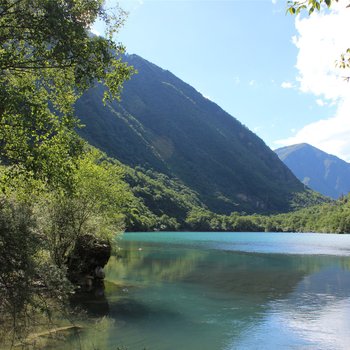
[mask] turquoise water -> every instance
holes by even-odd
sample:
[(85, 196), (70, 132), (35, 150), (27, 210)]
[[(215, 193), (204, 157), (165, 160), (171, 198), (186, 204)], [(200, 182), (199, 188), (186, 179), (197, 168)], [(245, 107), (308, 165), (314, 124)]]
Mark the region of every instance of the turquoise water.
[(96, 349), (115, 349), (119, 346), (132, 350), (136, 349), (173, 350), (177, 349), (210, 350), (253, 349), (350, 349), (350, 236), (344, 235), (263, 233), (127, 233), (118, 239), (119, 250), (106, 267), (106, 282), (105, 295), (87, 299), (84, 305), (96, 326), (82, 333), (80, 341)]

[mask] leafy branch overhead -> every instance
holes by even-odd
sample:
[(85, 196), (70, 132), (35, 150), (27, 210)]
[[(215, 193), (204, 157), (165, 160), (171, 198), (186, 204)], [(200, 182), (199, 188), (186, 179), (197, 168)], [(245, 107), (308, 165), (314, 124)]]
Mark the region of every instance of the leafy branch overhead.
[(332, 3), (337, 2), (339, 1), (337, 0), (311, 0), (297, 1), (293, 1), (289, 0), (287, 3), (287, 10), (290, 14), (295, 15), (299, 14), (300, 12), (304, 10), (308, 11), (308, 14), (311, 15), (315, 10), (320, 11), (321, 9), (322, 4), (324, 4), (329, 8), (331, 7)]
[[(101, 81), (118, 72), (120, 76), (119, 86), (110, 83), (109, 87), (112, 94), (117, 97), (123, 81), (121, 78), (127, 78), (131, 70), (121, 63), (120, 56), (124, 51), (124, 46), (113, 41), (113, 36), (124, 22), (126, 13), (119, 8), (105, 10), (102, 0), (2, 0), (0, 7), (0, 69), (2, 73), (9, 72), (13, 74), (25, 71), (39, 71), (43, 69), (54, 69), (58, 71), (65, 70), (72, 68), (74, 75), (74, 84), (81, 89), (87, 88), (96, 79)], [(104, 21), (106, 28), (105, 38), (91, 35), (89, 31), (96, 20)]]
[[(309, 16), (315, 11), (321, 11), (322, 6), (326, 6), (324, 7), (329, 8), (336, 2), (340, 2), (337, 0), (313, 0), (295, 1), (287, 0), (287, 13), (293, 15), (297, 15), (306, 10)], [(344, 53), (340, 55), (340, 60), (335, 63), (338, 67), (343, 69), (350, 68), (350, 47)], [(345, 7), (350, 9), (350, 3)], [(350, 77), (344, 78), (349, 81)]]

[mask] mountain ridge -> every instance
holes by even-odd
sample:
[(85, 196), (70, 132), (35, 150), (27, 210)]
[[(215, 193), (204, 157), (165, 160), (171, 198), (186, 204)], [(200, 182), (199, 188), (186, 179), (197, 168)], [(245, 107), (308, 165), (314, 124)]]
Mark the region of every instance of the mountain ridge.
[(204, 97), (190, 85), (184, 82), (171, 73), (136, 55), (127, 55), (126, 60), (137, 69), (138, 73), (125, 83), (121, 102), (111, 102), (104, 106), (98, 100), (103, 96), (103, 88), (98, 85), (83, 95), (76, 105), (76, 113), (86, 127), (79, 130), (80, 134), (92, 144), (113, 157), (132, 167), (140, 166), (178, 179), (197, 193), (200, 199), (209, 209), (219, 213), (229, 213), (233, 211), (262, 212), (272, 212), (287, 211), (291, 209), (291, 202), (295, 194), (305, 192), (304, 186), (267, 146), (263, 141), (241, 123), (213, 102)]

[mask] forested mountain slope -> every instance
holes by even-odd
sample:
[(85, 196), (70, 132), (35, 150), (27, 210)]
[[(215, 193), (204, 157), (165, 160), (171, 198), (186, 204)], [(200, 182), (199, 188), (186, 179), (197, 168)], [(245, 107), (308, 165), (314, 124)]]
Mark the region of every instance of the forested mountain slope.
[(303, 183), (312, 189), (335, 199), (342, 195), (347, 194), (350, 190), (350, 164), (335, 156), (326, 153), (317, 148), (305, 143), (299, 144), (280, 148), (275, 151), (280, 158)]
[(132, 167), (139, 166), (179, 179), (182, 183), (198, 194), (198, 198), (211, 210), (220, 213), (229, 213), (233, 211), (260, 212), (278, 212), (290, 210), (296, 192), (308, 202), (309, 194), (292, 173), (264, 143), (264, 142), (233, 117), (168, 71), (162, 69), (136, 55), (127, 55), (126, 60), (138, 70), (138, 74), (134, 75), (125, 85), (121, 102), (114, 102), (104, 105), (100, 102), (104, 89), (98, 85), (83, 95), (76, 105), (76, 113), (85, 125), (79, 132), (90, 143), (115, 158)]

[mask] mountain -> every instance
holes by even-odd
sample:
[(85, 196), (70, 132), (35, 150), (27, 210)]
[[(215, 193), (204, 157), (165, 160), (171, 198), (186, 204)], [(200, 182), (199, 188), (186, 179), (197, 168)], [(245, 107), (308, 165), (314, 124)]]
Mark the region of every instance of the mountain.
[(331, 197), (335, 199), (350, 192), (350, 164), (333, 155), (328, 154), (306, 143), (280, 148), (275, 151), (279, 157), (303, 183), (312, 189), (319, 192), (324, 195)]
[(121, 102), (100, 103), (104, 91), (101, 85), (97, 85), (82, 96), (76, 105), (76, 114), (86, 126), (78, 131), (89, 143), (125, 164), (134, 167), (140, 166), (145, 169), (161, 173), (178, 180), (197, 194), (200, 201), (211, 210), (220, 213), (229, 213), (233, 211), (259, 212), (264, 213), (287, 211), (292, 208), (293, 197), (300, 195), (309, 198), (304, 185), (300, 183), (292, 173), (265, 144), (262, 140), (217, 105), (204, 97), (192, 87), (170, 73), (136, 55), (128, 55), (125, 59), (139, 71), (124, 86)]

